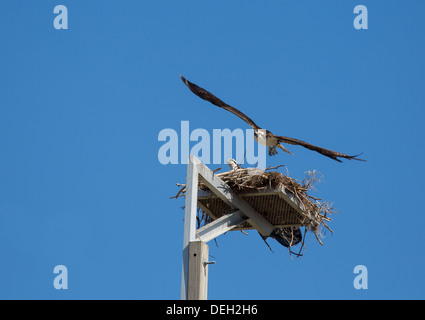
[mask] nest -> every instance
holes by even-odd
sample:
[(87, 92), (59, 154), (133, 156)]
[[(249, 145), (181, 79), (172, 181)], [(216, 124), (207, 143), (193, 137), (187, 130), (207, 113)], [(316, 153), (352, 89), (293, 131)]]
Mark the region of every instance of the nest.
[[(330, 215), (335, 212), (333, 206), (328, 202), (316, 197), (312, 196), (311, 192), (315, 190), (315, 185), (322, 180), (322, 175), (316, 171), (308, 171), (305, 178), (301, 181), (290, 177), (277, 170), (279, 168), (284, 166), (269, 167), (265, 171), (251, 168), (243, 168), (238, 165), (229, 171), (215, 174), (225, 182), (235, 193), (240, 194), (272, 188), (279, 188), (283, 187), (292, 194), (301, 206), (305, 215), (309, 222), (305, 227), (305, 231), (312, 231), (321, 245), (323, 245), (321, 238), (322, 231), (327, 230), (333, 232), (328, 225), (331, 220)], [(198, 213), (198, 227), (207, 224), (213, 219), (199, 208)], [(186, 185), (182, 184), (177, 184), (180, 188), (176, 196), (170, 198), (178, 198), (184, 196), (186, 191)], [(198, 186), (199, 190), (209, 191), (208, 188), (201, 180)], [(214, 171), (215, 172), (221, 170), (221, 168)]]

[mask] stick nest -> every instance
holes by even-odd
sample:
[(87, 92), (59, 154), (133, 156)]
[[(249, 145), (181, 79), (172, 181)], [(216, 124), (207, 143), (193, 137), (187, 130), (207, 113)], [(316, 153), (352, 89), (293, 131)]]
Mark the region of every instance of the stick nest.
[[(231, 189), (237, 193), (243, 193), (255, 190), (263, 190), (269, 188), (277, 188), (284, 187), (287, 191), (291, 192), (294, 196), (304, 207), (304, 213), (310, 220), (310, 225), (305, 227), (306, 231), (309, 230), (313, 232), (320, 244), (323, 244), (320, 238), (323, 230), (328, 230), (333, 233), (327, 223), (331, 221), (330, 215), (336, 213), (332, 204), (319, 198), (312, 196), (310, 193), (315, 190), (315, 185), (321, 181), (323, 176), (315, 170), (306, 172), (306, 177), (301, 181), (290, 177), (276, 170), (284, 165), (279, 166), (269, 167), (265, 171), (253, 168), (243, 168), (239, 166), (229, 171), (215, 174), (222, 180), (231, 187)], [(198, 227), (209, 223), (212, 219), (200, 209), (198, 211)], [(180, 188), (177, 194), (173, 198), (185, 197), (186, 185), (182, 184), (177, 184)], [(209, 190), (207, 186), (200, 180), (198, 187), (201, 190)], [(214, 171), (214, 173), (222, 169), (220, 168)]]

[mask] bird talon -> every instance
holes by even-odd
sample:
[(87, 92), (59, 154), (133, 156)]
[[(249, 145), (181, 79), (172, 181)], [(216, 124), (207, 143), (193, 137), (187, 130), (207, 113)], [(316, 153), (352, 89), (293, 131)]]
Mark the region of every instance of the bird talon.
[(279, 153), (277, 151), (276, 148), (277, 147), (269, 147), (269, 156), (273, 156)]

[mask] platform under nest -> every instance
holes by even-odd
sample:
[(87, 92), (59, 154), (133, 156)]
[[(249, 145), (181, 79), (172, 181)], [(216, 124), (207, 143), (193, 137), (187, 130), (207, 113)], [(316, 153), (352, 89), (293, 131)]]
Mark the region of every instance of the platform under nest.
[[(241, 196), (255, 192), (261, 192), (265, 190), (284, 188), (286, 192), (292, 195), (294, 199), (302, 210), (303, 220), (299, 225), (305, 227), (305, 229), (313, 232), (320, 244), (323, 244), (321, 240), (321, 232), (326, 229), (333, 233), (327, 223), (331, 221), (330, 214), (335, 213), (333, 206), (327, 202), (310, 194), (314, 187), (321, 179), (323, 176), (315, 171), (308, 171), (305, 178), (301, 181), (290, 177), (276, 170), (284, 166), (269, 167), (265, 170), (261, 170), (250, 168), (246, 168), (236, 165), (233, 169), (225, 172), (217, 173), (220, 169), (215, 170), (215, 174), (224, 182), (236, 193)], [(205, 225), (214, 220), (211, 216), (205, 209), (199, 208), (198, 215), (198, 227)], [(176, 196), (171, 198), (176, 198), (184, 196), (186, 191), (186, 185), (182, 184), (177, 184), (180, 188)], [(209, 191), (208, 187), (200, 180), (198, 186), (199, 190), (204, 191)], [(243, 226), (240, 230), (244, 230)]]

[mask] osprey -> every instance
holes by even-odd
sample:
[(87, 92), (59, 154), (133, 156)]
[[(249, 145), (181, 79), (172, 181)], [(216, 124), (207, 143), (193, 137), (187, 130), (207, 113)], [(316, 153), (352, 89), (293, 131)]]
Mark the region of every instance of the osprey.
[(359, 155), (352, 156), (319, 147), (300, 140), (283, 136), (278, 136), (273, 134), (269, 131), (261, 128), (250, 118), (240, 111), (224, 102), (206, 90), (189, 81), (182, 76), (180, 76), (183, 81), (192, 92), (201, 98), (238, 116), (254, 129), (254, 136), (256, 141), (261, 144), (268, 146), (269, 154), (271, 156), (278, 154), (276, 148), (279, 148), (288, 153), (293, 154), (280, 144), (285, 143), (295, 145), (299, 145), (310, 150), (312, 150), (337, 161), (342, 162), (339, 158), (351, 159), (365, 161), (356, 157)]

